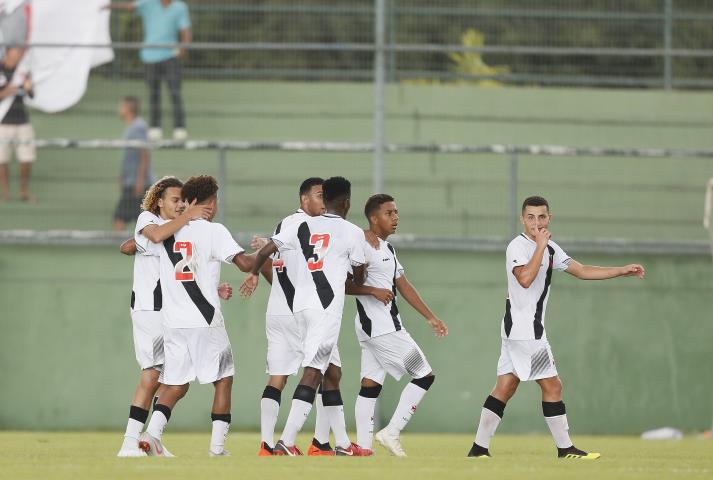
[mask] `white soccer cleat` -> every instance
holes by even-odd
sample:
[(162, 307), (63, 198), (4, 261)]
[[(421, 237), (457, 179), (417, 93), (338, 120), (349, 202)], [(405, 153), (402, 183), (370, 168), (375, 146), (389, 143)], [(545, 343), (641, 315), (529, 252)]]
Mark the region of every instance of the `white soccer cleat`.
[(376, 440), (384, 447), (391, 452), (394, 456), (399, 457), (407, 457), (407, 456), (400, 443), (400, 437), (397, 435), (393, 435), (388, 432), (386, 427), (375, 434)]
[(129, 444), (125, 441), (117, 455), (117, 457), (124, 458), (132, 458), (145, 457), (148, 455), (144, 451), (139, 448), (138, 441), (133, 445)]
[(145, 432), (141, 436), (139, 442), (139, 448), (143, 451), (149, 456), (155, 456), (171, 458), (175, 456), (165, 448), (161, 441), (152, 436)]
[(188, 136), (188, 131), (184, 128), (175, 128), (173, 131), (173, 140), (176, 141), (183, 141), (187, 140)]
[(221, 452), (217, 453), (209, 449), (209, 454), (208, 454), (210, 458), (219, 457), (231, 456), (230, 452), (226, 450), (222, 450)]
[(148, 134), (148, 139), (151, 141), (158, 141), (162, 140), (163, 135), (162, 128), (153, 127), (149, 129)]

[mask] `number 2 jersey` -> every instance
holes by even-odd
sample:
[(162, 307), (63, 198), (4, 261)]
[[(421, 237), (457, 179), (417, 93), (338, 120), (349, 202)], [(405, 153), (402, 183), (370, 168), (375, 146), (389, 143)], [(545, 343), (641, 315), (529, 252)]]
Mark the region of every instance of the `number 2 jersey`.
[(218, 288), (220, 277), (221, 263), (232, 263), (233, 258), (244, 251), (235, 241), (225, 226), (200, 219), (191, 221), (172, 236), (160, 244), (151, 243), (146, 253), (160, 256), (160, 278), (163, 295), (163, 314), (165, 326), (171, 328), (195, 328), (224, 326), (224, 320), (220, 307)]
[[(162, 292), (159, 277), (159, 260), (156, 256), (135, 255), (134, 260), (132, 293), (131, 298), (131, 310), (136, 311), (160, 311), (162, 307)], [(160, 226), (168, 221), (146, 210), (138, 216), (134, 234), (134, 239), (139, 253), (147, 250), (150, 242), (142, 233), (145, 228), (150, 225)]]
[(293, 308), (294, 314), (309, 309), (323, 310), (341, 319), (345, 297), (345, 282), (351, 266), (363, 265), (365, 261), (363, 245), (364, 233), (360, 228), (338, 216), (329, 213), (319, 216), (306, 218), (293, 224), (272, 237), (281, 253), (291, 251), (298, 252), (297, 259), (295, 294)]

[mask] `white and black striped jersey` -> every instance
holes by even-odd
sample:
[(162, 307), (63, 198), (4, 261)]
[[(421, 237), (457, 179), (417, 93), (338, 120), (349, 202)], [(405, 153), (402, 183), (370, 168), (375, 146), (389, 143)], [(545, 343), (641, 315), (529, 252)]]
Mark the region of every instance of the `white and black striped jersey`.
[(221, 310), (218, 289), (220, 279), (221, 263), (231, 263), (234, 257), (244, 251), (236, 242), (225, 226), (200, 219), (191, 221), (172, 236), (160, 244), (150, 243), (147, 253), (160, 256), (160, 278), (163, 295), (163, 306), (162, 311), (165, 325), (170, 328), (195, 328), (224, 326), (224, 320)]
[(513, 272), (514, 267), (527, 265), (536, 250), (536, 242), (525, 235), (521, 234), (509, 243), (506, 253), (506, 266), (508, 285), (508, 295), (505, 314), (503, 318), (501, 332), (502, 337), (514, 340), (529, 340), (546, 338), (545, 327), (545, 317), (553, 270), (563, 271), (567, 269), (572, 259), (551, 239), (543, 255), (543, 260), (536, 278), (528, 288), (521, 287)]
[[(147, 256), (139, 254), (134, 256), (133, 280), (131, 299), (131, 310), (136, 311), (160, 311), (162, 307), (162, 295), (159, 277), (159, 259), (155, 256)], [(168, 221), (146, 210), (139, 215), (135, 228), (134, 237), (138, 253), (147, 250), (147, 246), (150, 242), (142, 233), (145, 228), (150, 225), (160, 226)]]
[[(296, 271), (300, 264), (299, 262), (302, 252), (295, 250), (282, 250), (273, 255), (272, 260), (273, 280), (267, 307), (266, 315), (279, 316), (289, 316), (293, 315), (293, 308), (295, 293), (295, 285), (297, 280)], [(280, 234), (283, 230), (288, 229), (293, 225), (309, 217), (302, 209), (298, 209), (296, 212), (284, 218), (275, 228), (274, 235)]]
[(292, 250), (298, 252), (299, 265), (296, 271), (295, 297), (293, 307), (294, 314), (309, 309), (320, 309), (340, 318), (343, 312), (346, 276), (351, 267), (365, 264), (363, 245), (364, 233), (360, 228), (336, 215), (328, 213), (320, 216), (304, 218), (301, 222), (297, 222), (272, 237), (281, 252)]
[(362, 341), (375, 337), (404, 329), (399, 312), (396, 299), (397, 293), (395, 281), (403, 275), (404, 270), (397, 257), (394, 247), (386, 241), (379, 239), (380, 249), (375, 249), (364, 240), (363, 245), (366, 261), (366, 274), (365, 285), (393, 291), (394, 299), (389, 304), (385, 305), (372, 296), (356, 296), (357, 313), (355, 320), (355, 326), (358, 339)]

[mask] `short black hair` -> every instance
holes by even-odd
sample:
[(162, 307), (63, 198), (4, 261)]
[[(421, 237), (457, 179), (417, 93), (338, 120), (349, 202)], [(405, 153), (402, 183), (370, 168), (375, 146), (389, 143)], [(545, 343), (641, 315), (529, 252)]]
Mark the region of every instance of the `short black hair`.
[(121, 101), (127, 105), (134, 116), (138, 116), (140, 111), (140, 102), (137, 96), (124, 96)]
[(373, 213), (379, 209), (382, 204), (389, 202), (394, 202), (395, 198), (387, 194), (375, 194), (370, 197), (367, 201), (364, 208), (364, 213), (368, 221)]
[(347, 198), (351, 198), (351, 183), (343, 177), (336, 176), (326, 179), (323, 183), (323, 197), (325, 202), (332, 203)]
[(544, 197), (540, 196), (530, 196), (525, 199), (522, 205), (522, 212), (524, 212), (527, 206), (535, 206), (533, 207), (543, 206), (547, 207), (547, 211), (549, 212), (549, 203)]
[(191, 176), (183, 185), (181, 192), (182, 199), (190, 203), (195, 199), (197, 203), (201, 203), (216, 195), (218, 191), (219, 187), (215, 178), (207, 175)]
[(311, 177), (304, 180), (300, 186), (299, 193), (300, 197), (302, 195), (308, 194), (313, 186), (323, 185), (324, 179), (317, 177)]

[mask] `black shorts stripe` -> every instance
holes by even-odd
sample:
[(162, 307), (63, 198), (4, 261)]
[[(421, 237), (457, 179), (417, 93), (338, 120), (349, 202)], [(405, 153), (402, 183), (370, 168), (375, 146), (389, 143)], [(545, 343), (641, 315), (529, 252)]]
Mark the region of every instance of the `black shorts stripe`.
[(162, 291), (160, 282), (159, 278), (153, 292), (153, 299), (154, 305), (153, 310), (156, 311), (161, 311), (162, 307)]
[[(189, 296), (209, 325), (211, 324), (215, 313), (215, 308), (205, 297), (201, 291), (195, 280), (191, 281), (181, 282)], [(163, 244), (169, 258), (174, 266), (183, 259), (181, 254), (173, 251), (173, 249), (175, 242), (175, 237), (172, 236), (164, 240)]]
[[(330, 305), (335, 296), (334, 292), (326, 276), (323, 271), (313, 271), (311, 273), (316, 289), (319, 298), (322, 305), (325, 309)], [(298, 229), (298, 236), (304, 257), (309, 263), (309, 260), (318, 260), (317, 256), (314, 252), (314, 246), (310, 244), (311, 233), (307, 222), (303, 222)]]
[(358, 315), (362, 330), (371, 338), (372, 326), (372, 321), (366, 313), (362, 303), (356, 298), (356, 303)]
[(541, 339), (544, 333), (544, 327), (542, 321), (542, 315), (545, 299), (546, 299), (551, 282), (553, 267), (553, 262), (555, 250), (552, 246), (548, 245), (549, 261), (548, 268), (546, 273), (545, 284), (541, 295), (537, 303), (534, 321), (533, 324), (535, 339)]

